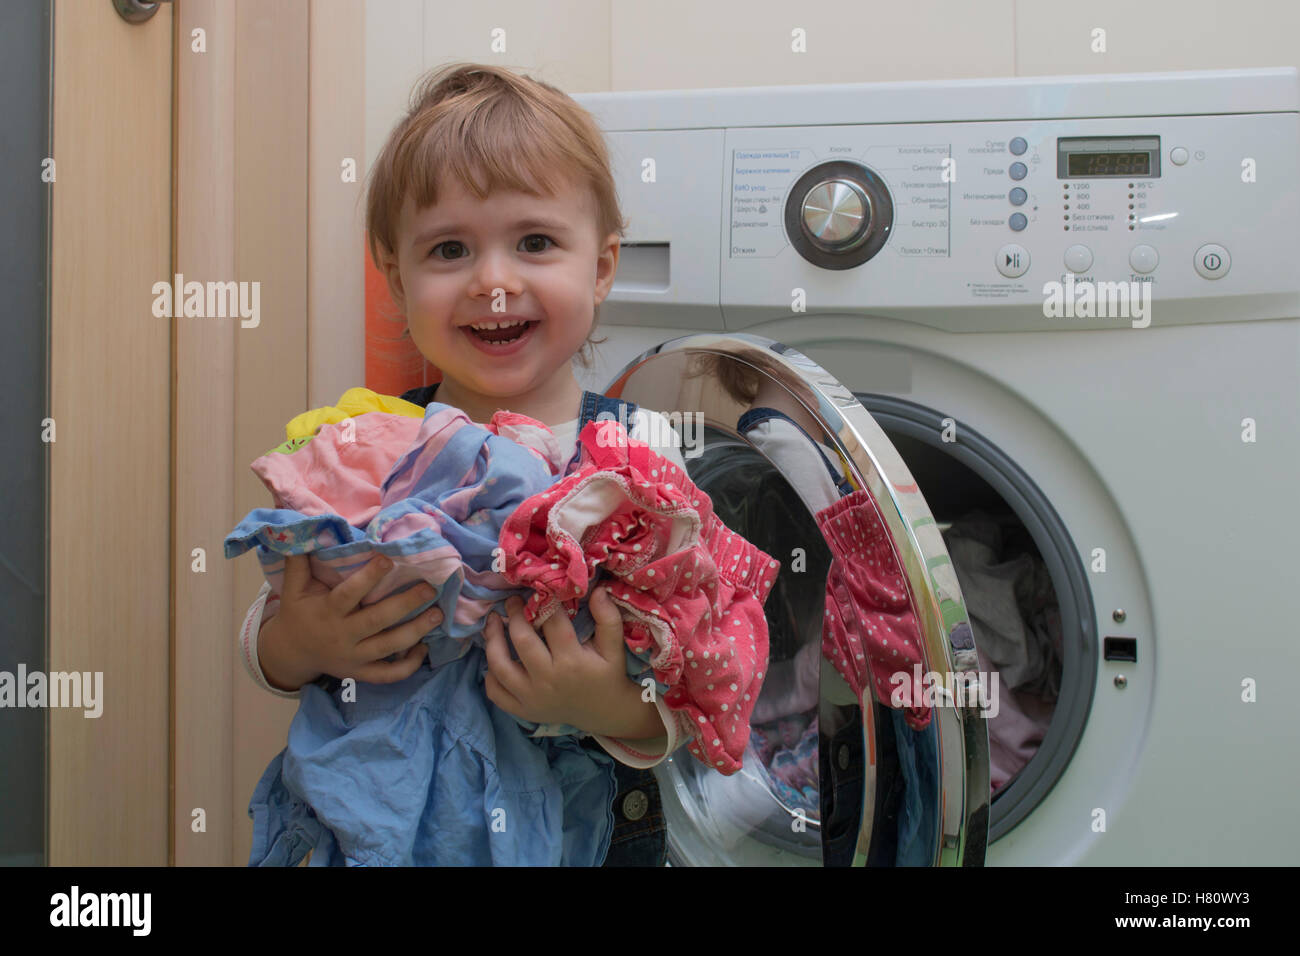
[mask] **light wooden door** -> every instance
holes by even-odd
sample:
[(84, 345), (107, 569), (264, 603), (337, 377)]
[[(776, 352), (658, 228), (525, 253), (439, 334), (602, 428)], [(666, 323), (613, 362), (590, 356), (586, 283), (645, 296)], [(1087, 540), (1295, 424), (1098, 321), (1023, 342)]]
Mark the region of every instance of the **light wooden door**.
[[(44, 740), (20, 771), (44, 779), (44, 861), (54, 865), (243, 864), (249, 847), (248, 798), (264, 766), (282, 745), (294, 704), (256, 690), (235, 654), (235, 633), (260, 581), (255, 561), (226, 562), (221, 542), (243, 513), (268, 501), (247, 463), (278, 442), (285, 421), (322, 400), (310, 392), (314, 368), (318, 389), (337, 397), (335, 380), (362, 370), (361, 352), (332, 329), (351, 328), (362, 343), (361, 270), (342, 276), (334, 261), (354, 262), (362, 240), (355, 217), (359, 184), (336, 188), (340, 158), (363, 160), (363, 6), (341, 0), (185, 0), (133, 25), (119, 17), (110, 0), (50, 0), (51, 153), (58, 175), (50, 185), (49, 393), (39, 410), (54, 421), (55, 440), (47, 444), (48, 484), (45, 669), (102, 674), (102, 714), (95, 719), (65, 708), (45, 711)], [(160, 307), (158, 284), (171, 285), (180, 282), (258, 284), (258, 316), (170, 313)]]
[(110, 3), (58, 1), (52, 5), (52, 152), (55, 174), (50, 190), (49, 415), (56, 429), (49, 445), (47, 671), (102, 674), (102, 713), (92, 719), (76, 708), (48, 708), (48, 799), (47, 860), (51, 865), (166, 864), (169, 844), (169, 711), (171, 327), (151, 314), (152, 288), (171, 268), (171, 198), (172, 10), (166, 4), (149, 22), (132, 26), (118, 16)]

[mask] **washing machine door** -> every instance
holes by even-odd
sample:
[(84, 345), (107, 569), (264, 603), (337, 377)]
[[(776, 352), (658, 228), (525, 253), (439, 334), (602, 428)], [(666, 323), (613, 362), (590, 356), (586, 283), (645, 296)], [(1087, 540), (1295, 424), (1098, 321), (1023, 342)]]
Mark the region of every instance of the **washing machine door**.
[(690, 335), (666, 342), (629, 363), (605, 392), (666, 415), (679, 433), (690, 479), (709, 496), (719, 519), (782, 564), (764, 607), (769, 633), (769, 661), (750, 718), (750, 734), (741, 769), (727, 776), (706, 766), (683, 747), (656, 768), (668, 826), (671, 865), (983, 865), (990, 798), (985, 709), (993, 705), (980, 683), (974, 641), (957, 580), (935, 520), (902, 458), (852, 392), (806, 356), (779, 342), (746, 333)]

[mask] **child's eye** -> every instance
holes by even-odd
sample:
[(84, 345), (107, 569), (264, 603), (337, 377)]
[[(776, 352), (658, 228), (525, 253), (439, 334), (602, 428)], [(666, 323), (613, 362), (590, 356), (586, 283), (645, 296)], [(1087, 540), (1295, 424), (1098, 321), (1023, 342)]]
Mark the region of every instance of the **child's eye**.
[[(431, 251), (429, 255), (433, 256), (437, 255), (439, 249), (445, 246), (455, 246), (463, 248), (461, 243), (453, 240), (437, 244)], [(460, 255), (453, 257), (453, 259), (462, 257)], [(438, 256), (439, 258), (443, 258), (442, 256)]]
[[(436, 256), (450, 262), (463, 257), (463, 244), (454, 240), (438, 243), (430, 252), (430, 256)], [(542, 234), (531, 234), (520, 241), (521, 245), (534, 240), (540, 240), (546, 244), (539, 248), (535, 246), (527, 249), (527, 251), (538, 253), (545, 251), (555, 243), (551, 238)], [(461, 250), (460, 254), (449, 258), (439, 254), (438, 250), (446, 246), (452, 246), (457, 247)]]

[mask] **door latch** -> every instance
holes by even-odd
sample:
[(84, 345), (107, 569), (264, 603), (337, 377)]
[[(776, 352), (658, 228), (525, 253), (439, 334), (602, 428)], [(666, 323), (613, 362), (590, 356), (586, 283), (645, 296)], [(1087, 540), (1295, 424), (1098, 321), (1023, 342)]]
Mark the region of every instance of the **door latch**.
[(169, 0), (118, 0), (113, 0), (113, 5), (118, 14), (125, 20), (131, 23), (141, 23), (147, 21), (156, 13), (160, 3), (172, 2)]

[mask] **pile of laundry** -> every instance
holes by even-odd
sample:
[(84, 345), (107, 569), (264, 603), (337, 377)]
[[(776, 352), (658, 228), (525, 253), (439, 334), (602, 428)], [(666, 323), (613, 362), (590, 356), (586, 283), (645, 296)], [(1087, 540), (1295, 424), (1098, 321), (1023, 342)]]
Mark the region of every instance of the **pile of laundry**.
[(819, 753), (817, 712), (815, 708), (800, 714), (793, 714), (765, 724), (754, 724), (751, 734), (751, 743), (772, 791), (789, 811), (802, 811), (806, 819), (819, 819), (820, 809)]
[(314, 577), (332, 588), (381, 553), (395, 566), (361, 603), (367, 606), (424, 581), (436, 588), (436, 598), (411, 612), (406, 621), (438, 604), (444, 620), (427, 634), (428, 659), (410, 679), (384, 686), (327, 679), (304, 686), (286, 748), (268, 766), (249, 805), (256, 829), (251, 864), (294, 865), (313, 847), (311, 865), (596, 865), (604, 858), (613, 824), (614, 777), (610, 758), (577, 742), (577, 728), (540, 728), (506, 714), (485, 698), (482, 630), (488, 613), (505, 613), (505, 599), (518, 594), (536, 631), (557, 611), (567, 614), (580, 641), (595, 633), (587, 601), (596, 582), (607, 588), (623, 616), (629, 678), (653, 682), (699, 761), (725, 775), (739, 770), (769, 651), (763, 604), (777, 574), (778, 562), (727, 528), (713, 513), (709, 497), (672, 464), (613, 421), (590, 422), (581, 430), (573, 457), (544, 423), (504, 410), (480, 427), (454, 407), (434, 402), (425, 407), (354, 388), (335, 406), (301, 415), (287, 426), (287, 442), (252, 463), (277, 506), (252, 510), (224, 541), (227, 558), (255, 549), (274, 598), (281, 590), (286, 556), (306, 553)]
[(1000, 691), (998, 713), (989, 720), (990, 787), (995, 795), (1029, 763), (1041, 745), (1049, 727), (1060, 691), (1063, 650), (1059, 605), (1048, 569), (1024, 526), (1012, 515), (993, 515), (976, 510), (960, 516), (943, 535), (953, 563), (974, 631), (981, 672), (999, 674)]

